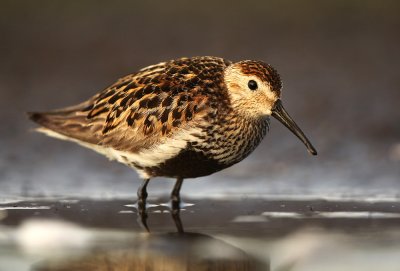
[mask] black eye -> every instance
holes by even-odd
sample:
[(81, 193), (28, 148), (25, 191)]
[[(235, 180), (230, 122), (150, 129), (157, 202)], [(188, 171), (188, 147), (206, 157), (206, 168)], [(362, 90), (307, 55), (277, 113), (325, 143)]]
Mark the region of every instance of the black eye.
[(248, 83), (248, 85), (249, 89), (254, 90), (256, 90), (258, 87), (257, 82), (253, 80), (250, 80)]

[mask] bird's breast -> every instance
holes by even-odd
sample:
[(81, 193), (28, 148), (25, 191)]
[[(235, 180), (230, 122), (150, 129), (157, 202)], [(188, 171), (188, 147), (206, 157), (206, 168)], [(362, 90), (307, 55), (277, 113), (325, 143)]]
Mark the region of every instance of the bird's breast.
[(255, 121), (246, 119), (228, 118), (223, 121), (210, 127), (206, 134), (208, 135), (203, 141), (192, 143), (194, 150), (204, 153), (206, 157), (214, 160), (221, 164), (227, 165), (229, 166), (241, 161), (249, 155), (259, 144), (268, 131), (268, 119), (264, 119)]
[(226, 120), (225, 122), (201, 127), (184, 132), (179, 136), (168, 140), (161, 144), (157, 147), (141, 152), (136, 159), (130, 161), (130, 165), (136, 168), (143, 177), (152, 177), (161, 176), (191, 178), (205, 176), (221, 170), (241, 161), (246, 157), (255, 149), (267, 132), (268, 125), (268, 121), (255, 122)]

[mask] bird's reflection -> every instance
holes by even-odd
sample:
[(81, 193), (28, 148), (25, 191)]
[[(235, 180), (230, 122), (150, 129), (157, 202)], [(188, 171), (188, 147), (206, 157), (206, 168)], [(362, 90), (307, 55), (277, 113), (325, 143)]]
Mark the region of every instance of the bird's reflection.
[(148, 235), (144, 238), (122, 244), (113, 244), (112, 248), (97, 248), (83, 256), (58, 260), (45, 261), (37, 265), (32, 269), (35, 271), (64, 271), (68, 270), (81, 271), (99, 271), (103, 270), (112, 271), (125, 271), (129, 270), (142, 271), (158, 270), (169, 271), (176, 271), (185, 270), (200, 271), (204, 270), (213, 271), (218, 271), (233, 270), (237, 271), (264, 270), (269, 270), (269, 268), (261, 265), (242, 250), (223, 241), (204, 234), (192, 233), (174, 233), (172, 234), (152, 234)]
[[(148, 217), (146, 197), (139, 197), (137, 202), (138, 214), (138, 222), (141, 226), (143, 228), (148, 232), (150, 232), (150, 229), (147, 222)], [(169, 204), (170, 206), (172, 218), (176, 227), (178, 233), (182, 234), (184, 231), (183, 225), (181, 221), (180, 215), (181, 207), (181, 200), (179, 197), (178, 201), (173, 201)]]
[[(110, 240), (106, 243), (112, 245), (104, 246), (104, 242), (98, 242), (103, 245), (94, 245), (93, 249), (77, 257), (66, 257), (62, 259), (44, 261), (39, 264), (34, 266), (32, 270), (37, 271), (65, 271), (69, 270), (82, 271), (126, 271), (130, 270), (141, 271), (149, 271), (153, 270), (168, 271), (177, 271), (184, 270), (201, 271), (203, 270), (214, 271), (236, 270), (234, 271), (269, 270), (269, 267), (252, 257), (242, 250), (226, 242), (214, 237), (200, 233), (190, 233), (184, 231), (180, 216), (180, 206), (172, 204), (170, 205), (172, 217), (175, 223), (177, 231), (173, 233), (155, 233), (147, 234), (131, 232), (126, 233), (126, 238), (115, 240)], [(150, 229), (147, 223), (148, 214), (146, 208), (146, 200), (142, 200), (137, 202), (138, 212), (138, 219), (142, 226), (150, 233)]]

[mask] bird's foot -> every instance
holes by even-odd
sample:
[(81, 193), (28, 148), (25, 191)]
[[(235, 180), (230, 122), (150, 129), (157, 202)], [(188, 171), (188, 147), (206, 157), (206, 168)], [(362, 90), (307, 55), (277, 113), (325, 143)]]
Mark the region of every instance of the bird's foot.
[(147, 216), (146, 201), (144, 200), (138, 199), (137, 205), (138, 209), (138, 218), (137, 220), (140, 226), (146, 230), (148, 232), (150, 232), (147, 222), (148, 214)]

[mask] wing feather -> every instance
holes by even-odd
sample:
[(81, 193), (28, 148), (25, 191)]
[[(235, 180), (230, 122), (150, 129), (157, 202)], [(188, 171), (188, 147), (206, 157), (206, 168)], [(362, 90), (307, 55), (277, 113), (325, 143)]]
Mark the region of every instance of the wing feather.
[(136, 151), (141, 148), (149, 147), (160, 139), (171, 136), (178, 131), (190, 127), (203, 120), (209, 115), (210, 111), (217, 110), (217, 105), (210, 102), (224, 91), (223, 70), (230, 63), (220, 58), (208, 57), (198, 57), (196, 58), (184, 58), (147, 67), (134, 74), (126, 76), (80, 105), (75, 106), (47, 113), (36, 113), (36, 119), (43, 119), (38, 123), (49, 129), (72, 138), (94, 144), (112, 147), (118, 150)]

